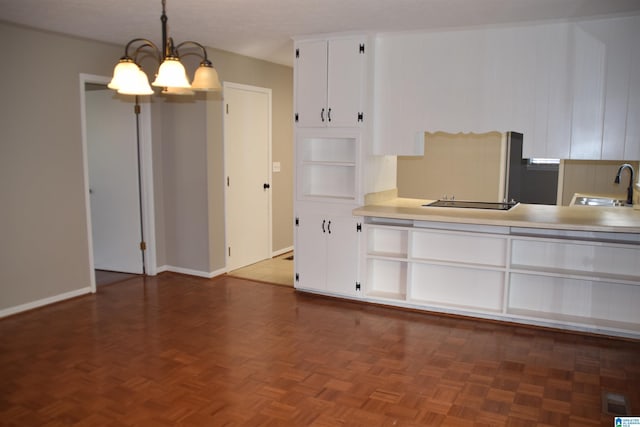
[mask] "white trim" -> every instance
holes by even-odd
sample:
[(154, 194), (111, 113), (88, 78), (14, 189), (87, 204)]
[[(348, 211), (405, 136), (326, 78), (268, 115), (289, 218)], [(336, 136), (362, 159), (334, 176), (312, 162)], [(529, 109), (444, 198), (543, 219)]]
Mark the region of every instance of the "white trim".
[[(157, 270), (155, 228), (155, 222), (152, 159), (151, 118), (150, 103), (145, 100), (139, 103), (141, 108), (140, 119), (140, 153), (141, 199), (143, 231), (147, 247), (144, 258), (145, 271), (147, 275), (157, 275)], [(92, 293), (96, 293), (96, 284), (95, 280), (91, 216), (91, 210), (89, 194), (89, 178), (88, 151), (86, 119), (85, 83), (108, 84), (110, 79), (104, 76), (80, 73), (80, 90), (82, 141), (83, 173), (85, 196), (85, 203), (87, 234), (87, 245), (89, 257), (90, 288)]]
[(92, 231), (91, 210), (89, 192), (89, 184), (88, 149), (86, 121), (86, 108), (85, 83), (92, 82), (104, 83), (105, 77), (81, 73), (79, 82), (80, 90), (80, 100), (81, 106), (80, 110), (81, 116), (82, 146), (83, 172), (85, 203), (86, 224), (87, 236), (87, 245), (89, 265), (90, 288), (92, 293), (96, 293), (95, 265), (94, 261)]
[(211, 278), (225, 274), (227, 272), (226, 269), (221, 269), (211, 272), (207, 272), (179, 267), (167, 265), (157, 266), (157, 273), (167, 272), (171, 272), (193, 276), (205, 278)]
[(292, 251), (294, 250), (294, 246), (288, 246), (290, 247), (283, 248), (279, 250), (275, 251), (272, 252), (272, 258), (275, 257), (279, 256)]
[[(20, 305), (1, 310), (0, 311), (0, 318), (6, 317), (15, 314), (30, 310), (51, 304), (91, 293), (95, 293), (95, 289), (91, 287), (85, 287), (72, 291), (46, 298)], [(94, 285), (95, 283), (95, 279), (92, 274)]]
[[(269, 175), (268, 174), (269, 184), (273, 184), (272, 155), (272, 123), (273, 119), (272, 110), (272, 89), (224, 81), (223, 84), (223, 99), (226, 88), (263, 93), (268, 96), (268, 159), (267, 159)], [(273, 224), (273, 185), (268, 193), (268, 242), (269, 252), (273, 253), (273, 238), (272, 234)], [(225, 185), (224, 194), (225, 218), (225, 267), (228, 272), (228, 252), (226, 248), (228, 248), (228, 236), (227, 217), (229, 219), (227, 197), (227, 190)], [(227, 131), (223, 125), (223, 155), (224, 159), (223, 166), (224, 177), (228, 176), (227, 154), (228, 150), (226, 149), (227, 141)], [(225, 109), (223, 103), (222, 114), (222, 123), (225, 123)]]

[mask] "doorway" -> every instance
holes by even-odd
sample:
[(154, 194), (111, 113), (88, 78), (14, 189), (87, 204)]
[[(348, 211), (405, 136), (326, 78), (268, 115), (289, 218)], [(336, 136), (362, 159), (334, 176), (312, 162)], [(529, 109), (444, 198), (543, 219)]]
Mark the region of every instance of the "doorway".
[(271, 258), (272, 236), (271, 187), (271, 89), (224, 82), (224, 144), (226, 180), (225, 184), (226, 228), (226, 263), (227, 271), (234, 270), (266, 259)]
[[(120, 96), (106, 88), (109, 78), (82, 74), (81, 79), (81, 92), (84, 160), (87, 218), (88, 244), (91, 274), (91, 288), (95, 292), (96, 285), (95, 270), (102, 270), (112, 272), (155, 275), (155, 252), (148, 250), (155, 246), (155, 236), (151, 227), (153, 223), (152, 198), (150, 134), (150, 115), (148, 102), (138, 103), (136, 98)], [(140, 114), (135, 113), (135, 105), (139, 103)]]

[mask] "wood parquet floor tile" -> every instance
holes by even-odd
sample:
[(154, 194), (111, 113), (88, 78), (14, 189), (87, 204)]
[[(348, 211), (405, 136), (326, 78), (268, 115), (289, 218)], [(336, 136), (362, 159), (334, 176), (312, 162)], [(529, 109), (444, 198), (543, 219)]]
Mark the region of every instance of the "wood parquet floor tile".
[(602, 412), (602, 393), (606, 391), (625, 395), (634, 414), (640, 415), (640, 342), (628, 341), (397, 310), (299, 293), (292, 289), (224, 276), (208, 280), (165, 272), (157, 277), (139, 277), (98, 289), (97, 295), (85, 296), (0, 320), (0, 426), (308, 426), (319, 427), (370, 426), (612, 426), (613, 415)]

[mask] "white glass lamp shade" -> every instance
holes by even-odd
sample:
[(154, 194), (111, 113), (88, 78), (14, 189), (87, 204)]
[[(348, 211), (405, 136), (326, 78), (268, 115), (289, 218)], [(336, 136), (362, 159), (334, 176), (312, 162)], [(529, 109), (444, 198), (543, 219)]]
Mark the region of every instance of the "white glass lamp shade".
[(134, 63), (131, 59), (121, 59), (115, 67), (114, 70), (112, 79), (108, 85), (109, 89), (118, 90), (122, 87), (123, 82), (129, 81), (136, 78), (136, 76), (140, 69), (138, 65)]
[(130, 95), (150, 95), (154, 93), (154, 92), (149, 83), (147, 75), (138, 66), (137, 72), (125, 81), (123, 81), (119, 89), (118, 88), (118, 93)]
[(191, 87), (188, 81), (185, 68), (180, 62), (178, 58), (172, 57), (167, 57), (162, 63), (158, 71), (158, 74), (155, 80), (152, 84), (154, 86), (168, 87), (183, 88), (189, 88)]
[(221, 84), (216, 69), (211, 66), (204, 65), (200, 65), (196, 70), (193, 81), (191, 86), (193, 90), (200, 91), (207, 91), (212, 92), (221, 90)]

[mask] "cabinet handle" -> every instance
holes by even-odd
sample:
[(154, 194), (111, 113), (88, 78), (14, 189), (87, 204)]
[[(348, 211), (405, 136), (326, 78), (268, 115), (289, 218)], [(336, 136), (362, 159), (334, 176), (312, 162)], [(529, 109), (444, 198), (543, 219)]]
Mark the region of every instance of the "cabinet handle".
[(321, 113), (321, 121), (324, 122), (325, 120), (324, 116), (325, 108), (322, 108)]
[(327, 113), (328, 121), (329, 122), (331, 122), (331, 108), (329, 108)]
[(331, 222), (329, 219), (328, 224), (328, 228), (327, 226), (328, 232), (330, 235), (331, 233)]
[(327, 232), (325, 230), (325, 226), (326, 220), (323, 220), (322, 223), (322, 229), (323, 233)]

